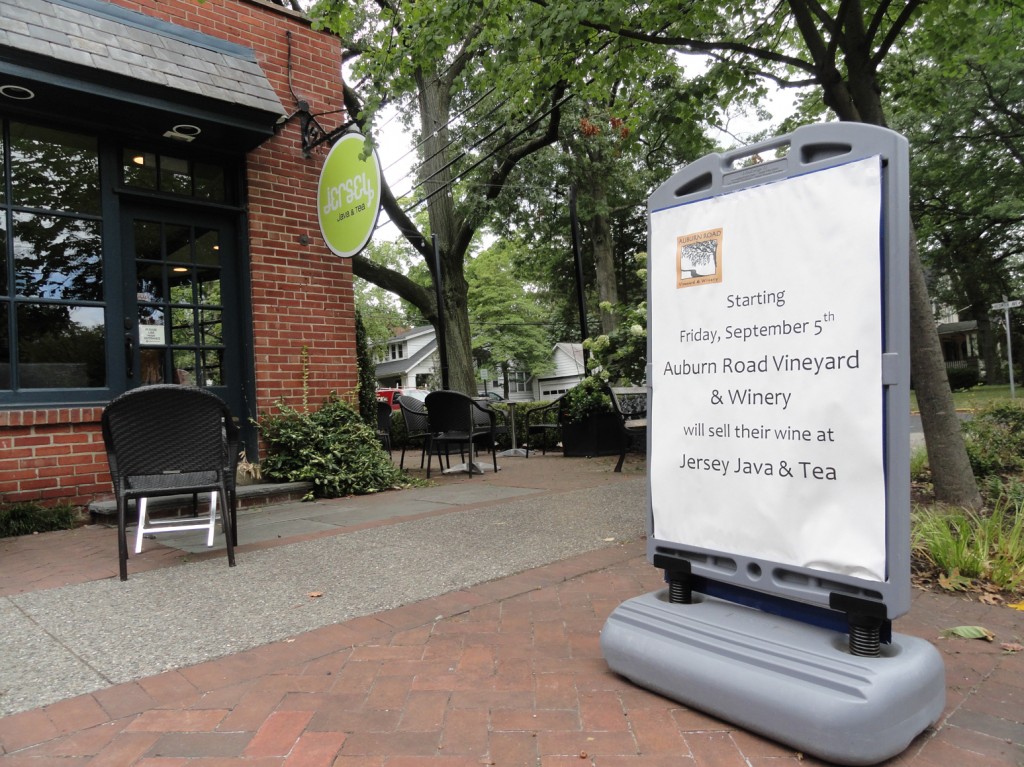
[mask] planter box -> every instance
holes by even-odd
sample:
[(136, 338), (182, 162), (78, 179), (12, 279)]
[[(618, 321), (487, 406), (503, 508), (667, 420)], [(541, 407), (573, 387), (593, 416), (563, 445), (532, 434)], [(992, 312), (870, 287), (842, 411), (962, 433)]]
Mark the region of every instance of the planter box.
[(562, 424), (561, 432), (564, 457), (587, 457), (620, 454), (622, 445), (621, 423), (614, 413), (592, 415), (584, 421)]

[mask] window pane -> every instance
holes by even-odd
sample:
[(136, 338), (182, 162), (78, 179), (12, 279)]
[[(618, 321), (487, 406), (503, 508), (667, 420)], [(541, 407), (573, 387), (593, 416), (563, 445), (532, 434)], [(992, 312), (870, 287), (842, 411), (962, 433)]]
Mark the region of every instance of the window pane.
[(145, 302), (158, 302), (165, 299), (165, 293), (163, 283), (163, 270), (161, 265), (142, 262), (137, 262), (137, 300)]
[(196, 368), (195, 353), (193, 350), (175, 350), (173, 354), (174, 364), (175, 370), (173, 382), (178, 384), (187, 385), (192, 385), (196, 383), (196, 379), (195, 372)]
[(160, 189), (165, 192), (192, 196), (192, 181), (188, 161), (184, 159), (161, 156), (160, 161)]
[(16, 213), (14, 228), (15, 277), (17, 295), (55, 299), (102, 300), (102, 268), (100, 222), (73, 218)]
[(210, 230), (197, 228), (195, 232), (195, 260), (197, 264), (216, 266), (220, 265), (220, 256), (219, 233), (215, 230)]
[(106, 383), (104, 312), (102, 308), (59, 304), (26, 303), (17, 305), (19, 387), (23, 389), (101, 387)]
[(192, 262), (192, 249), (191, 228), (186, 226), (167, 224), (165, 228), (166, 246), (166, 256), (168, 261), (188, 264)]
[(160, 349), (146, 348), (142, 348), (140, 352), (140, 380), (143, 385), (159, 384), (165, 382), (164, 375), (164, 350)]
[(224, 201), (226, 196), (225, 191), (225, 181), (223, 167), (197, 162), (194, 165), (195, 189), (195, 197), (212, 201)]
[(201, 351), (202, 367), (202, 375), (201, 384), (207, 386), (215, 386), (224, 384), (223, 370), (223, 350), (218, 349), (214, 350), (206, 349)]
[(141, 221), (135, 221), (134, 226), (135, 255), (137, 259), (144, 259), (154, 261), (159, 261), (163, 259), (161, 239), (161, 226), (159, 222)]
[(193, 298), (192, 271), (187, 267), (173, 267), (168, 274), (168, 280), (171, 302), (178, 304), (193, 304)]
[(191, 345), (195, 343), (195, 336), (194, 309), (190, 307), (171, 308), (172, 328), (172, 333), (171, 342), (175, 345)]
[(96, 137), (11, 122), (11, 164), (12, 200), (14, 204), (35, 208), (93, 214), (100, 213), (99, 167)]
[(122, 169), (125, 185), (151, 190), (157, 190), (157, 155), (152, 153), (127, 149), (123, 150)]
[(202, 305), (209, 305), (220, 306), (221, 300), (220, 269), (201, 268), (197, 270), (197, 285), (199, 290), (198, 303)]
[(8, 303), (0, 301), (0, 389), (11, 389), (10, 338), (8, 327)]
[[(8, 291), (7, 278), (7, 240), (6, 217), (0, 210), (0, 295), (6, 296)], [(1, 182), (0, 187), (4, 185)]]
[(211, 310), (205, 309), (200, 311), (200, 322), (198, 342), (204, 346), (218, 346), (223, 344), (223, 335), (221, 317), (221, 312), (217, 310)]

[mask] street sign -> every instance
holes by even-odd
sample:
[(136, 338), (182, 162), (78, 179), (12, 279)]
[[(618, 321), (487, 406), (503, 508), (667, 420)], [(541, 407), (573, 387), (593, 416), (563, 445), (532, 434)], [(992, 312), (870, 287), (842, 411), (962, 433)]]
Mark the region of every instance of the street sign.
[(993, 311), (1017, 308), (1024, 306), (1024, 300), (1012, 300), (992, 304), (991, 309)]

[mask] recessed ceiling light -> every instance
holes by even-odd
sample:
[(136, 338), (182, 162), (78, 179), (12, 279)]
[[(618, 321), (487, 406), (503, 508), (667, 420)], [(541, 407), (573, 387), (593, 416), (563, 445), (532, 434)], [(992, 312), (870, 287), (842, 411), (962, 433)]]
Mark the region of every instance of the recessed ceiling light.
[(10, 84), (0, 85), (0, 95), (15, 100), (30, 100), (35, 97), (35, 93), (29, 89), (19, 85)]

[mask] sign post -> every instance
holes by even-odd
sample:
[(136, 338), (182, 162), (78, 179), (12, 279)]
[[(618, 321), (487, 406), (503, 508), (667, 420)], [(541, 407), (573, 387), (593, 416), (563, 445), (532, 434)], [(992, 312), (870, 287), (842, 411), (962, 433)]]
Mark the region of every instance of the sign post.
[(945, 689), (941, 657), (928, 642), (892, 633), (891, 622), (910, 608), (908, 158), (906, 141), (891, 131), (862, 124), (814, 125), (730, 154), (705, 156), (673, 176), (649, 198), (648, 265), (648, 558), (666, 573), (669, 589), (627, 601), (613, 612), (600, 636), (609, 667), (641, 685), (838, 764), (874, 764), (899, 753), (943, 712)]
[(1009, 310), (1012, 308), (1018, 308), (1024, 305), (1024, 301), (1020, 300), (1008, 300), (1006, 295), (1003, 295), (1003, 302), (992, 304), (991, 309), (995, 311), (1003, 310), (1004, 314), (1004, 320), (1006, 332), (1007, 350), (1011, 399), (1015, 398), (1015, 388), (1012, 349), (1010, 318)]

